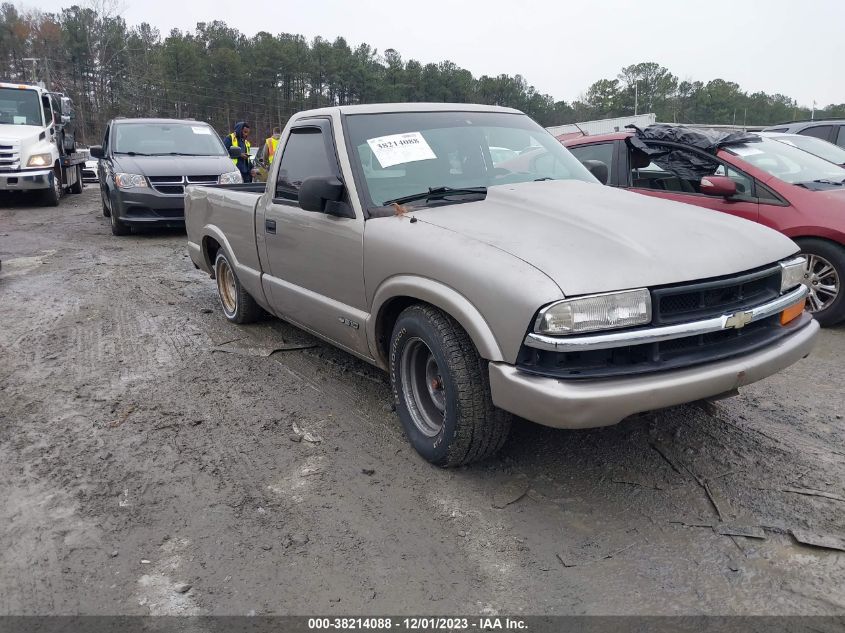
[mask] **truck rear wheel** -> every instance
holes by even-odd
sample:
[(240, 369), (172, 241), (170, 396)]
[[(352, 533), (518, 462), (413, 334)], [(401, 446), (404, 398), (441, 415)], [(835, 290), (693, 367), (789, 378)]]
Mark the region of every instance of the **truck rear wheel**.
[(495, 454), (507, 439), (512, 419), (510, 414), (494, 406), (490, 393), (488, 363), (480, 357), (471, 339), (456, 321), (438, 309), (428, 305), (418, 304), (405, 309), (399, 316), (394, 327), (391, 340), (389, 364), (391, 382), (398, 415), (410, 442), (422, 457), (440, 467), (452, 467), (480, 460)]
[(242, 286), (235, 273), (234, 268), (222, 248), (217, 251), (214, 268), (220, 302), (226, 319), (234, 323), (243, 324), (254, 322), (262, 316), (263, 310)]
[(58, 206), (61, 197), (63, 193), (63, 187), (60, 168), (54, 169), (50, 177), (50, 186), (43, 191), (42, 198), (44, 206)]
[(69, 189), (70, 193), (77, 194), (81, 194), (83, 191), (82, 168), (81, 164), (75, 167), (76, 175), (76, 181)]

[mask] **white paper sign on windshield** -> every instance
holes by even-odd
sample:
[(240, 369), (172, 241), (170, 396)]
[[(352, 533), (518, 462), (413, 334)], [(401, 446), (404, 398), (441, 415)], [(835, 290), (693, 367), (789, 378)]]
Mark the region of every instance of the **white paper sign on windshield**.
[(436, 156), (420, 132), (409, 132), (370, 139), (366, 141), (383, 169), (400, 164), (423, 160), (436, 159)]
[(192, 130), (194, 134), (200, 134), (209, 135), (212, 133), (211, 132), (210, 128), (203, 126), (192, 126)]

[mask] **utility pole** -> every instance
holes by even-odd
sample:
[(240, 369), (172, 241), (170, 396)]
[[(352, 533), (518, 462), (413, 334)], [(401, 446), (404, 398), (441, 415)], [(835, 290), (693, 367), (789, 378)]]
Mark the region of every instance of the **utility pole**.
[(635, 117), (638, 113), (638, 80), (636, 80), (635, 83), (635, 96), (634, 113)]
[(36, 78), (37, 62), (40, 61), (40, 58), (22, 58), (22, 62), (32, 62), (31, 73), (31, 81), (34, 85), (36, 82)]
[(811, 120), (814, 120), (814, 116), (816, 104), (816, 102), (814, 99), (812, 103)]

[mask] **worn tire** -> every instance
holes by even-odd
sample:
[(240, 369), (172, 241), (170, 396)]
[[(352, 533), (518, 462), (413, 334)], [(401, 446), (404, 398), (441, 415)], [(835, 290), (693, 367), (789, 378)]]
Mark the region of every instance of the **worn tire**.
[(118, 218), (116, 214), (111, 213), (109, 214), (111, 231), (114, 236), (127, 236), (131, 234), (131, 227), (123, 222)]
[[(469, 336), (455, 320), (438, 309), (426, 304), (419, 304), (408, 307), (400, 314), (395, 324), (390, 342), (389, 369), (396, 409), (408, 439), (420, 455), (433, 464), (443, 467), (452, 467), (484, 459), (496, 453), (507, 440), (512, 418), (510, 414), (494, 406), (491, 398), (487, 361), (481, 358)], [(406, 367), (413, 361), (404, 357), (415, 354), (414, 348), (420, 349), (420, 341), (425, 345), (436, 363), (438, 388), (442, 389), (445, 411), (442, 416), (442, 425), (434, 435), (425, 433), (415, 420), (412, 409), (418, 410)]]
[[(241, 324), (251, 323), (263, 317), (264, 311), (243, 287), (240, 282), (228, 257), (221, 247), (216, 254), (214, 269), (220, 303), (225, 317), (231, 322)], [(231, 273), (231, 277), (227, 275), (227, 270)]]
[(101, 197), (102, 213), (104, 217), (111, 217), (111, 213), (106, 204), (106, 196), (101, 187)]
[(50, 186), (42, 192), (42, 202), (44, 206), (58, 206), (63, 192), (63, 188), (61, 180), (61, 174), (57, 175), (55, 168), (50, 181)]
[(825, 327), (835, 325), (845, 319), (845, 248), (841, 245), (823, 239), (813, 238), (801, 238), (796, 240), (801, 249), (803, 255), (815, 255), (828, 261), (833, 267), (839, 283), (839, 290), (838, 295), (829, 306), (812, 314), (821, 325)]
[(83, 192), (82, 169), (81, 164), (76, 166), (77, 177), (77, 181), (69, 188), (69, 192), (73, 194), (80, 194)]

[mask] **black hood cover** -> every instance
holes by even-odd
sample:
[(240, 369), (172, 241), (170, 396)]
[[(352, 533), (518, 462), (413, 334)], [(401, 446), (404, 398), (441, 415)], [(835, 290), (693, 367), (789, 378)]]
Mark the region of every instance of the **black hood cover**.
[(634, 126), (626, 126), (635, 130), (635, 134), (626, 139), (629, 146), (648, 155), (650, 159), (662, 169), (672, 172), (685, 179), (695, 180), (713, 174), (715, 163), (695, 153), (673, 148), (648, 146), (645, 141), (654, 143), (667, 142), (682, 144), (715, 155), (721, 147), (737, 144), (760, 141), (760, 137), (751, 133), (739, 131), (731, 132), (702, 128), (661, 124), (653, 124), (642, 130)]

